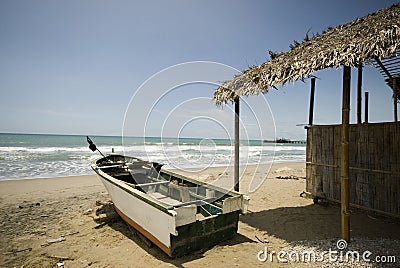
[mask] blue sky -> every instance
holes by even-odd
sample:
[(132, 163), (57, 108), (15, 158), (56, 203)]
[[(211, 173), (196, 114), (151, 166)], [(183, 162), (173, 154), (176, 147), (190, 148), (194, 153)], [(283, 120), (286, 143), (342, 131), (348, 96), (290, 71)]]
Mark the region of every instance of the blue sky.
[[(320, 32), (328, 27), (346, 23), (397, 2), (395, 1), (278, 1), (57, 1), (29, 1), (1, 0), (0, 5), (0, 132), (76, 134), (121, 135), (125, 112), (133, 95), (144, 82), (158, 72), (171, 66), (190, 61), (211, 61), (227, 65), (242, 71), (251, 65), (260, 64), (268, 59), (268, 50), (285, 51), (294, 40), (301, 40), (309, 29), (311, 33)], [(307, 123), (310, 81), (286, 85), (278, 91), (274, 90), (265, 95), (269, 103), (276, 126), (276, 136), (298, 139), (306, 137), (304, 129), (295, 125)], [(315, 123), (325, 124), (340, 123), (341, 105), (341, 70), (330, 69), (318, 73), (315, 109)], [(376, 69), (367, 66), (364, 71), (363, 90), (370, 91), (370, 122), (389, 121), (393, 119), (391, 92)], [(169, 113), (176, 105), (178, 98), (182, 102), (197, 96), (187, 89), (181, 92), (175, 102), (167, 99), (159, 108), (160, 113)], [(183, 131), (186, 136), (221, 136), (201, 125)], [(352, 99), (351, 122), (355, 122), (355, 89), (357, 72), (352, 70)], [(213, 87), (208, 84), (200, 95), (212, 97)], [(161, 130), (156, 129), (147, 133), (155, 137)], [(220, 109), (205, 105), (204, 110)], [(249, 137), (259, 137), (250, 131)], [(179, 127), (171, 123), (170, 129)]]

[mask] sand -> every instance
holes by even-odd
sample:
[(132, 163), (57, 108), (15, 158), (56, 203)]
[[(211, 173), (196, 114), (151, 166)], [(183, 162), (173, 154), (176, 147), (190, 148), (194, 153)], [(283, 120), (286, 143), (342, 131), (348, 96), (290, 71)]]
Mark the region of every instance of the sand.
[[(267, 246), (269, 251), (299, 251), (313, 249), (318, 253), (331, 247), (336, 250), (336, 242), (340, 237), (340, 207), (333, 204), (313, 204), (312, 199), (299, 196), (305, 189), (305, 163), (280, 163), (274, 164), (268, 174), (269, 166), (250, 166), (243, 170), (240, 186), (242, 191), (250, 196), (249, 214), (240, 216), (238, 234), (231, 239), (208, 249), (172, 260), (156, 247), (151, 245), (119, 218), (113, 209), (108, 194), (96, 175), (56, 178), (0, 181), (0, 267), (170, 267), (242, 267), (265, 266), (273, 267), (290, 266), (312, 266), (316, 263), (293, 262), (289, 264), (279, 263), (275, 256), (272, 262), (259, 260), (256, 255)], [(352, 208), (351, 223), (351, 235), (354, 241), (350, 245), (353, 250), (369, 250), (375, 254), (394, 255), (400, 262), (400, 224), (399, 220)], [(220, 183), (227, 185), (232, 181), (232, 168), (217, 167), (198, 172), (186, 171), (182, 173), (210, 183), (220, 176)], [(265, 179), (260, 188), (252, 193), (248, 193), (248, 186), (254, 175), (258, 179)], [(352, 266), (363, 266), (367, 263), (359, 262), (349, 264), (337, 261), (326, 265), (339, 267), (344, 264)], [(266, 239), (269, 243), (262, 243)], [(376, 264), (367, 264), (372, 267)]]

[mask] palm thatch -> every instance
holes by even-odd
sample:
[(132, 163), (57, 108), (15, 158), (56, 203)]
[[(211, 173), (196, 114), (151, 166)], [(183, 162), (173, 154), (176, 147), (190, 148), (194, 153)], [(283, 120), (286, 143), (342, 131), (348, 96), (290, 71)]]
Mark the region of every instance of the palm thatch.
[(235, 76), (233, 80), (224, 82), (214, 93), (214, 100), (218, 104), (234, 100), (237, 96), (248, 95), (253, 95), (266, 92), (272, 87), (301, 79), (305, 79), (311, 74), (316, 71), (331, 67), (339, 67), (343, 65), (350, 66), (357, 66), (366, 62), (372, 64), (371, 59), (376, 58), (381, 59), (388, 56), (395, 55), (400, 46), (400, 2), (388, 8), (382, 9), (376, 12), (343, 25), (331, 28), (319, 35), (309, 38), (307, 33), (302, 43), (296, 42), (290, 46), (291, 50), (277, 54), (270, 51), (270, 56), (271, 60), (264, 63), (259, 66), (253, 66), (239, 75)]

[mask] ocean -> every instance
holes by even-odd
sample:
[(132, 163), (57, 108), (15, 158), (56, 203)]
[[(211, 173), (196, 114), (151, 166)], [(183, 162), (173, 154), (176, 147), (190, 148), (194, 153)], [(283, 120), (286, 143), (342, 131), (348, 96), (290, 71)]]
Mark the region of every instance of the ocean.
[[(0, 180), (14, 179), (55, 177), (81, 175), (94, 174), (90, 167), (90, 162), (100, 157), (100, 153), (90, 151), (85, 136), (79, 135), (14, 134), (0, 133)], [(113, 152), (137, 157), (142, 159), (165, 164), (165, 168), (173, 168), (184, 169), (191, 168), (202, 169), (215, 166), (233, 166), (233, 141), (222, 139), (172, 138), (148, 137), (144, 138), (107, 136), (91, 136), (98, 149), (105, 154)], [(305, 161), (305, 144), (285, 144), (265, 143), (261, 141), (254, 140), (250, 141), (241, 141), (240, 152), (240, 165), (277, 162)]]

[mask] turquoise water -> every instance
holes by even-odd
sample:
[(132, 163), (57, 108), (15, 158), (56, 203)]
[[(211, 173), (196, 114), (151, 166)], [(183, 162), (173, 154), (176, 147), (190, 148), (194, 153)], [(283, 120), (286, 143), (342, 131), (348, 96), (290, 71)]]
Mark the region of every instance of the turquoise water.
[[(0, 180), (9, 179), (36, 178), (94, 174), (90, 167), (90, 162), (101, 156), (96, 152), (91, 152), (86, 141), (86, 136), (80, 135), (55, 135), (33, 134), (0, 134)], [(137, 157), (147, 160), (166, 164), (165, 168), (203, 168), (213, 166), (222, 166), (233, 165), (233, 142), (224, 139), (172, 138), (148, 137), (144, 138), (109, 136), (90, 136), (96, 145), (104, 154), (110, 153), (113, 148), (115, 152)], [(268, 163), (274, 161), (284, 162), (289, 161), (305, 161), (305, 145), (289, 144), (273, 144), (255, 140), (253, 141), (241, 141), (240, 152), (240, 160), (242, 165), (247, 164)]]

